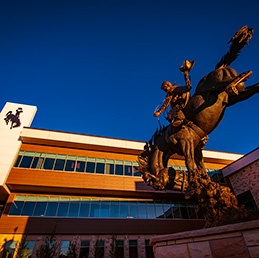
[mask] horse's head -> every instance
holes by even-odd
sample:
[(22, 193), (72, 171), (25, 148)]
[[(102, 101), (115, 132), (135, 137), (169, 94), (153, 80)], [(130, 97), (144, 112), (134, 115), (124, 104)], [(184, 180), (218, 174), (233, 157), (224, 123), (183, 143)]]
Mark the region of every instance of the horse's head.
[[(230, 68), (220, 68), (214, 70), (202, 78), (198, 84), (196, 90), (196, 92), (219, 91), (218, 92), (225, 90), (228, 85), (235, 80), (238, 76), (238, 74), (234, 69)], [(245, 87), (244, 82), (239, 82), (236, 86), (237, 92), (241, 92), (245, 90)]]

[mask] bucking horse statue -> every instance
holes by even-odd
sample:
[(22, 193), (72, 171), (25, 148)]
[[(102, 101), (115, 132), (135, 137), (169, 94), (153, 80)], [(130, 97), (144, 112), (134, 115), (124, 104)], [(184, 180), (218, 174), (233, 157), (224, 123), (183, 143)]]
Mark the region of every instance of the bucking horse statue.
[[(229, 50), (222, 58), (214, 70), (202, 78), (198, 84), (195, 92), (182, 111), (185, 116), (184, 121), (181, 125), (176, 127), (171, 124), (156, 131), (149, 142), (147, 142), (144, 148), (144, 152), (139, 155), (138, 159), (139, 167), (138, 169), (141, 174), (144, 181), (157, 190), (179, 190), (185, 193), (185, 198), (197, 198), (198, 202), (199, 210), (204, 214), (206, 223), (205, 227), (209, 227), (224, 224), (224, 218), (238, 216), (245, 213), (244, 208), (238, 206), (237, 199), (228, 187), (222, 186), (217, 183), (212, 182), (205, 169), (202, 152), (210, 133), (218, 126), (224, 115), (225, 109), (239, 102), (247, 99), (259, 92), (259, 83), (247, 88), (244, 83), (252, 75), (251, 71), (245, 72), (239, 75), (235, 70), (229, 67), (231, 63), (235, 60), (243, 48), (251, 38), (254, 30), (244, 25), (234, 36), (230, 41), (231, 45)], [(169, 159), (174, 153), (185, 157), (185, 163), (187, 168), (188, 178), (185, 172), (177, 171), (171, 167), (167, 167)]]

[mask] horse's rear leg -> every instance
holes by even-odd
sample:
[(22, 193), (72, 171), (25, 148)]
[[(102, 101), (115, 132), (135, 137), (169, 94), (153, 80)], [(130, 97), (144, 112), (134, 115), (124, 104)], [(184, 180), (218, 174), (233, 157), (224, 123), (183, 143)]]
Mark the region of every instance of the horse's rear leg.
[(180, 140), (179, 142), (179, 146), (185, 158), (185, 162), (188, 172), (188, 182), (190, 183), (192, 180), (195, 172), (194, 163), (194, 151), (193, 142), (190, 140), (186, 140)]

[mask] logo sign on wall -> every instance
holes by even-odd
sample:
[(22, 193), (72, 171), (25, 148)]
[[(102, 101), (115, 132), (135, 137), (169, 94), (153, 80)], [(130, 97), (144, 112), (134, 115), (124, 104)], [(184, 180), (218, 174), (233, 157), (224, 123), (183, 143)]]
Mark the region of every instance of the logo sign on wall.
[(6, 117), (4, 119), (6, 123), (6, 125), (8, 125), (10, 121), (10, 129), (18, 127), (21, 125), (20, 118), (20, 113), (24, 112), (22, 111), (24, 110), (20, 107), (18, 107), (15, 114), (12, 113), (12, 111), (10, 111), (6, 113)]

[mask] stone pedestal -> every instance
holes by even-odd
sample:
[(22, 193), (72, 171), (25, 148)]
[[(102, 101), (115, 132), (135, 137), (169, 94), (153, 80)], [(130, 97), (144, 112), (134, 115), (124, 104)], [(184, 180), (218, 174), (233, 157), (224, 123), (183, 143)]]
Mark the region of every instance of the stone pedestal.
[(174, 234), (158, 236), (151, 238), (150, 242), (153, 247), (154, 253), (156, 258), (166, 258), (170, 257), (181, 258), (222, 258), (239, 257), (246, 258), (253, 257), (251, 258), (259, 257), (259, 220), (252, 221), (228, 225), (211, 228), (183, 232)]

